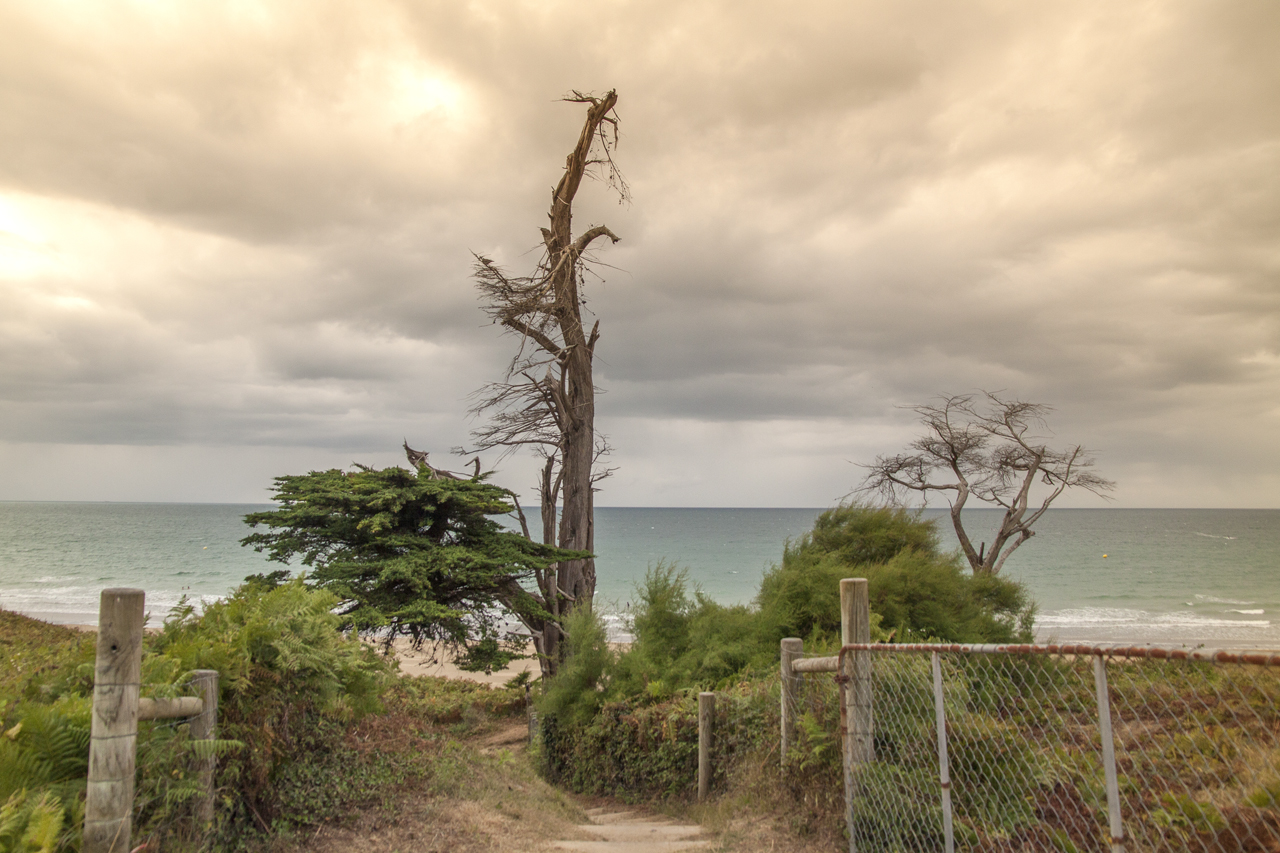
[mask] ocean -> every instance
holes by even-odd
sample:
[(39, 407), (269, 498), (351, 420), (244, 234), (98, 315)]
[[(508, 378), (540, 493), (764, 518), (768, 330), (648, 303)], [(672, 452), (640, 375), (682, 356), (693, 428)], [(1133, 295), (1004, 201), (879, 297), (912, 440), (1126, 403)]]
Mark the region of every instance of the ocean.
[[(1037, 535), (1008, 559), (1003, 574), (1024, 583), (1038, 604), (1037, 635), (1044, 640), (1118, 642), (1280, 648), (1280, 510), (1112, 509), (1052, 509), (1037, 524)], [(249, 575), (281, 567), (238, 542), (251, 531), (241, 519), (270, 505), (0, 502), (0, 607), (63, 623), (95, 623), (99, 591), (110, 586), (144, 588), (153, 622), (157, 622), (184, 596), (201, 601), (214, 601)], [(598, 603), (608, 614), (625, 614), (647, 569), (662, 560), (686, 568), (691, 582), (722, 603), (747, 603), (755, 596), (763, 572), (781, 559), (785, 542), (806, 532), (821, 509), (597, 508)], [(966, 524), (975, 541), (988, 540), (1000, 516), (997, 510), (966, 510)], [(945, 548), (958, 547), (944, 510), (930, 509)]]

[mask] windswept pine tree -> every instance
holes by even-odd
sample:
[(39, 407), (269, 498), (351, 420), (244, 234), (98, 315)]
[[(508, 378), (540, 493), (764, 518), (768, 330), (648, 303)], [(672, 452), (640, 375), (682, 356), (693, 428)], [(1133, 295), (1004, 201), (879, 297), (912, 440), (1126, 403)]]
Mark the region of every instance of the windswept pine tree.
[(512, 493), (486, 481), (486, 476), (456, 477), (421, 463), (416, 472), (397, 467), (378, 470), (358, 465), (355, 471), (332, 470), (276, 477), (274, 495), (281, 508), (246, 515), (245, 522), (267, 530), (248, 535), (241, 543), (267, 553), (270, 560), (288, 564), (294, 560), (311, 569), (307, 583), (336, 594), (344, 626), (389, 641), (400, 635), (410, 637), (415, 644), (439, 640), (459, 649), (463, 668), (482, 669), (500, 668), (521, 651), (525, 638), (505, 635), (501, 624), (512, 615), (527, 626), (540, 626), (549, 616), (535, 579), (557, 563), (586, 556), (535, 542), (502, 526), (494, 518), (513, 511)]

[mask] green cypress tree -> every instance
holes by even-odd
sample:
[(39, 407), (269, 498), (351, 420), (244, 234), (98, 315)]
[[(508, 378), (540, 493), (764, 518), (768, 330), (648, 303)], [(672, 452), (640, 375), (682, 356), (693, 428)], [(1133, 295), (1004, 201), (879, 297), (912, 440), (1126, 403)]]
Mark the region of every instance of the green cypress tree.
[[(503, 634), (502, 621), (513, 616), (532, 629), (550, 618), (533, 582), (535, 573), (544, 573), (558, 561), (583, 558), (586, 554), (537, 543), (504, 528), (493, 517), (513, 511), (510, 491), (486, 482), (486, 474), (463, 480), (422, 465), (415, 472), (396, 467), (379, 470), (359, 465), (354, 471), (331, 470), (276, 477), (274, 490), (279, 509), (245, 515), (247, 525), (268, 529), (248, 535), (241, 543), (267, 553), (270, 560), (288, 564), (295, 559), (311, 570), (305, 582), (338, 595), (344, 627), (380, 637), (388, 643), (398, 636), (409, 636), (417, 646), (424, 641), (443, 641), (462, 653), (461, 665), (472, 670), (500, 668), (519, 652), (521, 641)], [(284, 572), (249, 577), (249, 582), (277, 583)]]

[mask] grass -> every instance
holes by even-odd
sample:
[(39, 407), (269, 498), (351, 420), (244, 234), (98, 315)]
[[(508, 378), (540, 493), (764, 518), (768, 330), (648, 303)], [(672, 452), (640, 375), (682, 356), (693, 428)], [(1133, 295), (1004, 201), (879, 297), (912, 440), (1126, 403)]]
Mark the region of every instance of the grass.
[[(222, 820), (209, 842), (213, 849), (263, 851), (387, 850), (396, 849), (465, 851), (486, 837), (502, 850), (506, 838), (528, 842), (572, 835), (572, 824), (586, 819), (576, 803), (540, 780), (520, 747), (527, 733), (523, 688), (499, 689), (465, 681), (403, 676), (392, 679), (380, 696), (381, 710), (353, 720), (309, 714), (307, 724), (272, 730), (287, 739), (291, 759), (269, 781), (273, 810), (263, 815), (229, 783), (219, 791)], [(14, 738), (16, 720), (63, 706), (72, 693), (82, 705), (91, 689), (96, 635), (54, 625), (0, 610), (0, 717)], [(43, 846), (31, 848), (15, 837), (15, 848), (0, 831), (0, 849), (76, 851), (83, 804), (83, 765), (71, 789), (62, 790), (65, 809), (58, 832)], [(140, 837), (171, 851), (193, 848), (200, 843), (153, 803), (134, 823)], [(159, 762), (143, 760), (153, 746), (148, 723), (139, 734), (140, 778), (155, 772)], [(38, 789), (19, 800), (28, 825), (44, 818)], [(139, 804), (149, 780), (139, 778)]]
[(0, 670), (0, 698), (51, 701), (58, 690), (65, 686), (66, 679), (73, 676), (83, 664), (92, 664), (94, 659), (95, 635), (63, 626), (54, 625), (0, 609), (0, 658), (5, 664)]

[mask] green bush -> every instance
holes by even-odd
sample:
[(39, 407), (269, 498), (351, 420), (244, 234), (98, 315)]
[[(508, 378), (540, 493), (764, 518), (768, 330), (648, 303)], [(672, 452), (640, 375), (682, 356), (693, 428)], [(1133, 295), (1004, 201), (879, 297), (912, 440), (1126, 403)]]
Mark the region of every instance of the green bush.
[(621, 655), (613, 672), (610, 695), (613, 699), (642, 696), (662, 701), (684, 688), (712, 688), (751, 668), (770, 668), (778, 654), (774, 631), (762, 630), (756, 610), (742, 605), (720, 605), (696, 590), (690, 597), (686, 571), (661, 562), (646, 573), (645, 580), (636, 591), (637, 607), (631, 626), (634, 639), (630, 648)]
[(273, 588), (246, 583), (223, 600), (210, 605), (199, 617), (188, 604), (177, 609), (153, 644), (154, 652), (177, 661), (184, 670), (217, 669), (220, 675), (220, 712), (248, 712), (268, 693), (274, 701), (304, 702), (325, 715), (351, 719), (379, 709), (378, 697), (390, 678), (390, 663), (372, 648), (339, 631), (340, 617), (331, 612), (339, 601), (331, 592), (308, 589), (302, 577)]
[[(580, 794), (618, 796), (632, 802), (658, 797), (690, 797), (696, 792), (698, 757), (698, 717), (696, 692), (686, 692), (657, 703), (640, 699), (605, 702), (591, 719), (560, 725), (560, 718), (548, 718), (543, 728), (542, 755), (547, 776)], [(776, 742), (778, 699), (775, 689), (755, 683), (744, 683), (717, 693), (711, 761), (717, 775), (712, 784), (719, 784), (741, 761), (753, 759)]]
[(971, 574), (958, 556), (939, 553), (934, 523), (904, 509), (851, 504), (829, 509), (817, 518), (813, 531), (786, 545), (781, 564), (765, 574), (757, 601), (764, 626), (770, 626), (778, 638), (793, 636), (831, 642), (839, 633), (839, 580), (848, 577), (866, 577), (873, 620), (873, 640), (968, 642), (1008, 642), (1030, 639), (1034, 608), (1020, 584), (998, 576)]
[[(544, 767), (551, 778), (587, 795), (624, 791), (632, 798), (691, 797), (696, 783), (697, 753), (696, 694), (701, 689), (717, 690), (716, 749), (719, 772), (767, 785), (790, 798), (789, 813), (821, 823), (828, 838), (843, 824), (838, 704), (832, 679), (809, 679), (786, 774), (761, 783), (761, 767), (777, 768), (779, 640), (791, 636), (805, 638), (807, 653), (832, 653), (840, 643), (839, 581), (862, 576), (869, 580), (873, 640), (975, 642), (1004, 642), (1029, 637), (1033, 611), (1021, 586), (1003, 578), (971, 575), (956, 555), (940, 553), (933, 524), (903, 509), (848, 505), (823, 512), (810, 532), (785, 547), (781, 563), (765, 574), (753, 605), (722, 606), (689, 586), (687, 572), (663, 562), (650, 570), (636, 592), (631, 647), (616, 657), (609, 652), (602, 628), (569, 623), (572, 654), (542, 700)], [(880, 760), (870, 769), (861, 789), (867, 800), (855, 832), (888, 840), (890, 846), (914, 843), (893, 826), (900, 818), (941, 823), (936, 798), (936, 758), (921, 759), (921, 744), (932, 745), (936, 721), (927, 659), (920, 659), (914, 671), (878, 688), (893, 706), (877, 720), (875, 747)], [(956, 776), (977, 781), (981, 792), (959, 795), (956, 801), (987, 816), (988, 825), (1011, 832), (1027, 822), (1030, 806), (1018, 796), (1010, 800), (1008, 779), (1038, 780), (1042, 774), (1025, 745), (1001, 725), (985, 681), (1002, 675), (980, 668), (957, 677), (972, 711), (954, 723), (957, 752), (999, 755), (991, 766), (955, 761)], [(1022, 688), (1022, 700), (1035, 702), (1033, 681)]]
[(603, 703), (610, 675), (614, 665), (614, 656), (609, 646), (605, 625), (598, 614), (586, 608), (577, 608), (568, 615), (564, 624), (565, 636), (563, 641), (566, 657), (556, 678), (546, 685), (538, 704), (538, 710), (545, 718), (557, 720), (563, 726), (583, 725), (596, 714)]
[[(611, 700), (642, 698), (661, 702), (682, 690), (715, 688), (751, 671), (767, 671), (777, 666), (779, 641), (790, 636), (805, 638), (807, 652), (832, 652), (840, 643), (839, 581), (845, 577), (867, 577), (872, 617), (871, 640), (975, 642), (1006, 642), (1029, 637), (1033, 610), (1021, 585), (998, 577), (971, 575), (955, 555), (939, 554), (934, 524), (902, 509), (849, 505), (822, 512), (811, 532), (786, 546), (781, 563), (765, 574), (753, 606), (719, 604), (689, 587), (687, 571), (663, 562), (650, 569), (636, 592), (637, 605), (631, 623), (634, 642), (613, 664), (602, 657), (591, 691), (607, 694)], [(564, 705), (574, 689), (563, 681), (551, 686)]]
[[(156, 668), (168, 664), (176, 674), (198, 669), (216, 669), (220, 676), (218, 723), (220, 739), (244, 746), (219, 758), (217, 783), (222, 796), (222, 838), (231, 838), (253, 825), (265, 831), (278, 821), (287, 826), (293, 813), (282, 797), (283, 783), (300, 771), (293, 765), (310, 762), (329, 763), (343, 752), (344, 725), (380, 709), (380, 696), (391, 681), (391, 664), (371, 647), (339, 631), (340, 617), (331, 612), (338, 600), (329, 592), (308, 589), (300, 578), (275, 587), (248, 582), (198, 616), (189, 605), (178, 609), (151, 644)], [(182, 796), (166, 794), (157, 797), (155, 818), (140, 821), (140, 829), (183, 818)]]

